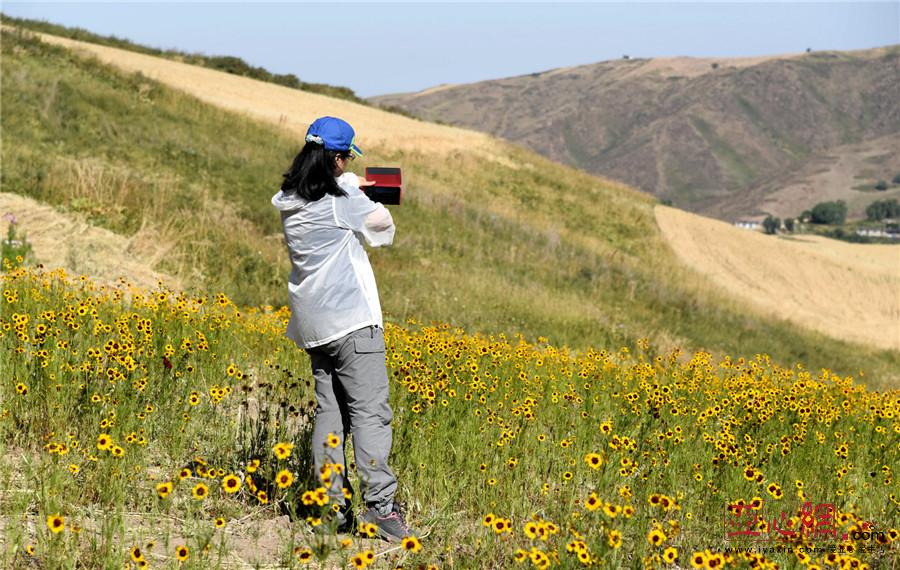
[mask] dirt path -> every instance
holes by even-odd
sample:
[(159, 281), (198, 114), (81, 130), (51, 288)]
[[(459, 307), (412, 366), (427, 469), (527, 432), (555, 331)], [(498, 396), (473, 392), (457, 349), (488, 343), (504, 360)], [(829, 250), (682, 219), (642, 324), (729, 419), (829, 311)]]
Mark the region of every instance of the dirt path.
[(657, 205), (655, 212), (657, 222), (666, 239), (681, 260), (710, 279), (713, 285), (750, 302), (763, 310), (837, 338), (889, 349), (900, 349), (900, 245), (853, 244), (816, 236), (802, 235), (791, 238), (779, 238), (752, 231), (739, 229), (729, 224), (672, 208)]
[[(42, 204), (30, 198), (16, 194), (0, 192), (0, 217), (10, 214), (15, 217), (17, 235), (24, 233), (31, 244), (36, 261), (51, 269), (60, 267), (74, 275), (86, 274), (99, 284), (112, 284), (122, 275), (133, 285), (144, 288), (155, 286), (160, 278), (167, 286), (176, 290), (180, 288), (179, 281), (168, 275), (154, 271), (147, 261), (146, 252), (138, 253), (134, 251), (138, 235), (130, 239), (101, 228), (93, 226), (74, 214), (60, 213), (50, 206)], [(5, 239), (10, 221), (0, 218), (0, 235)]]

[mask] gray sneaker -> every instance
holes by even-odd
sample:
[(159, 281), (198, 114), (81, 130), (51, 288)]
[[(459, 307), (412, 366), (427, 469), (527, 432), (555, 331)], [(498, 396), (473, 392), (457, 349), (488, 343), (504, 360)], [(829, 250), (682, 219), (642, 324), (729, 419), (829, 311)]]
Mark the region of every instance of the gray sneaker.
[(415, 530), (408, 526), (397, 502), (393, 503), (391, 512), (385, 516), (380, 516), (375, 508), (369, 507), (361, 518), (362, 522), (373, 524), (377, 527), (379, 536), (384, 539), (390, 542), (399, 542), (405, 537), (418, 535)]

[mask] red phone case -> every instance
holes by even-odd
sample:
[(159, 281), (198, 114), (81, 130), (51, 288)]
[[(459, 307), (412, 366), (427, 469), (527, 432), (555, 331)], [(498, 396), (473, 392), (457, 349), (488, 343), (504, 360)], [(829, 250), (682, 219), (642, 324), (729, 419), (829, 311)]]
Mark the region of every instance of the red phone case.
[(374, 201), (386, 204), (390, 204), (399, 205), (402, 197), (402, 177), (400, 168), (390, 167), (366, 167), (365, 176), (367, 180), (374, 181), (376, 185), (363, 188), (365, 193)]

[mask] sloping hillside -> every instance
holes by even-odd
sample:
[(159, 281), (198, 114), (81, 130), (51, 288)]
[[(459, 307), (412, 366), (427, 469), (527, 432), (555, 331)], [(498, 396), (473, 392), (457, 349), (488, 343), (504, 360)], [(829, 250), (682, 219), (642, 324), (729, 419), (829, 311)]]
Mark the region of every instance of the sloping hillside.
[[(395, 247), (371, 253), (388, 319), (438, 319), (474, 330), (539, 337), (570, 346), (619, 347), (648, 337), (652, 350), (663, 352), (676, 346), (742, 354), (765, 352), (777, 360), (850, 371), (868, 369), (877, 382), (891, 382), (899, 368), (897, 353), (871, 349), (798, 329), (785, 321), (776, 321), (707, 285), (701, 276), (685, 268), (668, 247), (655, 222), (652, 199), (621, 185), (557, 165), (529, 152), (478, 133), (424, 123), (346, 102), (119, 50), (60, 41), (78, 51), (59, 49), (25, 35), (3, 32), (3, 189), (86, 214), (91, 222), (129, 237), (141, 230), (175, 245), (154, 268), (177, 276), (187, 288), (224, 292), (242, 305), (284, 304), (287, 262), (281, 241), (279, 219), (269, 202), (306, 129), (303, 122), (325, 113), (347, 117), (356, 127), (367, 159), (354, 166), (402, 164), (407, 185), (404, 205), (393, 210), (399, 229)], [(86, 58), (91, 53), (118, 67)]]
[[(900, 133), (900, 110), (894, 95), (900, 82), (900, 46), (852, 52), (820, 52), (791, 56), (729, 60), (679, 58), (620, 60), (413, 93), (372, 98), (377, 103), (399, 107), (426, 119), (475, 128), (522, 144), (554, 160), (624, 181), (684, 209), (724, 218), (766, 211), (766, 199), (811, 158), (820, 157), (838, 147), (853, 150), (849, 145)], [(797, 215), (824, 197), (813, 190), (809, 204), (790, 215)], [(898, 172), (886, 170), (880, 176), (889, 180)], [(740, 210), (730, 206), (736, 198), (742, 198)]]
[(879, 181), (891, 182), (894, 176), (900, 173), (900, 132), (859, 143), (837, 146), (811, 156), (795, 171), (778, 176), (719, 205), (719, 210), (725, 218), (739, 218), (748, 212), (761, 211), (783, 219), (797, 216), (815, 204), (823, 201), (844, 200), (848, 206), (847, 219), (854, 220), (866, 218), (865, 208), (874, 201), (900, 197), (900, 185), (891, 184), (887, 190), (876, 192), (875, 187)]
[(770, 313), (810, 327), (826, 334), (836, 334), (860, 342), (900, 351), (900, 248), (890, 245), (867, 245), (844, 243), (818, 236), (807, 235), (778, 239), (676, 209), (659, 206), (655, 209), (657, 221), (668, 242), (680, 258), (724, 289)]

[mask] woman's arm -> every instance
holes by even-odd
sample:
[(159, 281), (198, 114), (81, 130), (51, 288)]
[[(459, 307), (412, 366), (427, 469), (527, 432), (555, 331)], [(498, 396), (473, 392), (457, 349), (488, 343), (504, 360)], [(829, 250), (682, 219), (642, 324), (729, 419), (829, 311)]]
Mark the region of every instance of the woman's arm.
[(379, 204), (379, 207), (368, 215), (365, 219), (361, 233), (362, 233), (366, 241), (370, 246), (377, 247), (384, 246), (392, 244), (395, 232), (395, 228), (392, 217), (388, 209)]

